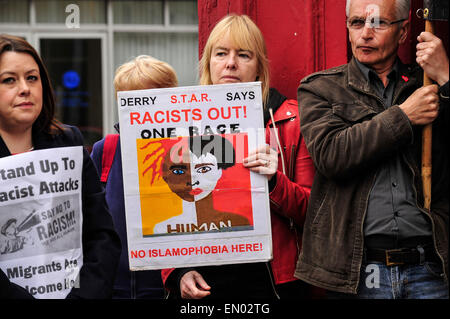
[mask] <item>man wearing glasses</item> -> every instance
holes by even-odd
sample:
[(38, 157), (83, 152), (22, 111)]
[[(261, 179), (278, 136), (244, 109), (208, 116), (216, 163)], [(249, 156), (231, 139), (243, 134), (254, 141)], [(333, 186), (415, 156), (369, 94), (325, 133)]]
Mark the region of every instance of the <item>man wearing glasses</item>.
[[(403, 65), (397, 55), (398, 46), (406, 41), (410, 6), (409, 0), (346, 0), (347, 24), (353, 57), (349, 64), (313, 74), (303, 79), (298, 91), (301, 124), (305, 142), (317, 168), (304, 228), (303, 245), (295, 276), (311, 284), (327, 289), (331, 298), (448, 298), (448, 279), (449, 151), (450, 114), (448, 93), (449, 67), (448, 58), (440, 39), (427, 32), (419, 34), (415, 66)], [(421, 138), (423, 125), (433, 123), (432, 181), (432, 194), (431, 211), (425, 209), (421, 178)], [(423, 71), (437, 84), (422, 87)]]

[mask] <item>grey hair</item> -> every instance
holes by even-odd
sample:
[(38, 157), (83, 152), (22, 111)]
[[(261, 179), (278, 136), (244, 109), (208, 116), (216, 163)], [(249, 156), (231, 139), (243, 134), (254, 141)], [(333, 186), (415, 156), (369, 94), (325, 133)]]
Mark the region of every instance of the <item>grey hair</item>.
[[(395, 5), (396, 9), (396, 19), (407, 19), (409, 18), (410, 4), (410, 0), (390, 0), (392, 1), (396, 1)], [(349, 17), (350, 5), (351, 0), (346, 0), (346, 16)]]

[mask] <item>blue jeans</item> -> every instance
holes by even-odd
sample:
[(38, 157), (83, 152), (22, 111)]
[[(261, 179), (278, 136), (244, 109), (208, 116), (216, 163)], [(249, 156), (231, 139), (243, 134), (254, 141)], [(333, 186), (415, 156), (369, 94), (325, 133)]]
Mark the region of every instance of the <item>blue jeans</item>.
[(442, 266), (434, 262), (426, 262), (422, 265), (412, 265), (390, 266), (380, 263), (373, 262), (371, 263), (363, 264), (361, 268), (360, 279), (357, 295), (353, 295), (334, 292), (329, 292), (327, 296), (331, 299), (429, 299), (449, 299), (448, 285), (445, 281)]

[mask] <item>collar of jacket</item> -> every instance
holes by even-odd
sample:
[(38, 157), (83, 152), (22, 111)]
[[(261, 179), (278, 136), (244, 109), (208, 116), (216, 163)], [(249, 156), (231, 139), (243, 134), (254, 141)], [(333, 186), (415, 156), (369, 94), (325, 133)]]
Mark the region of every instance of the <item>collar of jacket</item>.
[(65, 124), (61, 124), (61, 126), (64, 132), (58, 132), (54, 134), (50, 134), (39, 130), (37, 129), (33, 126), (32, 138), (34, 147), (35, 150), (51, 148), (54, 147), (55, 140), (59, 138), (62, 135), (69, 130), (69, 126)]
[[(285, 100), (287, 101), (283, 102), (282, 107), (278, 108), (277, 112), (274, 113), (274, 120), (276, 123), (294, 118), (297, 116), (298, 109), (297, 104), (291, 103), (290, 100)], [(268, 126), (272, 126), (272, 121), (270, 118), (267, 124)]]
[[(50, 145), (51, 145), (52, 140), (52, 136), (49, 134), (42, 132), (38, 131), (33, 125), (32, 138), (34, 150), (43, 149)], [(10, 156), (11, 154), (6, 144), (0, 135), (0, 157)]]
[[(296, 109), (295, 111), (294, 108), (287, 98), (283, 95), (273, 88), (270, 88), (269, 95), (269, 99), (267, 107), (264, 110), (264, 117), (266, 125), (270, 125), (272, 123), (272, 119), (270, 117), (268, 109), (272, 107), (272, 110), (275, 122), (277, 122), (289, 119), (295, 117), (298, 110), (297, 104), (294, 105)], [(277, 111), (283, 109), (279, 112)]]
[[(347, 81), (348, 86), (367, 94), (374, 95), (376, 96), (376, 92), (371, 88), (369, 81), (368, 82), (358, 66), (354, 57), (352, 59), (348, 64)], [(395, 97), (399, 95), (400, 92), (409, 87), (413, 87), (417, 86), (417, 82), (418, 80), (416, 76), (414, 76), (417, 66), (409, 66), (402, 63), (400, 59), (398, 59), (399, 67), (399, 80), (396, 85), (394, 95), (393, 103), (395, 103)]]
[(279, 108), (283, 103), (286, 99), (286, 97), (280, 93), (274, 88), (269, 88), (269, 92), (267, 104), (265, 106), (264, 104), (263, 113), (264, 126), (266, 126), (271, 118), (270, 116), (269, 109), (272, 109), (273, 114), (275, 114)]
[(0, 158), (3, 157), (10, 156), (11, 154), (8, 148), (0, 135)]

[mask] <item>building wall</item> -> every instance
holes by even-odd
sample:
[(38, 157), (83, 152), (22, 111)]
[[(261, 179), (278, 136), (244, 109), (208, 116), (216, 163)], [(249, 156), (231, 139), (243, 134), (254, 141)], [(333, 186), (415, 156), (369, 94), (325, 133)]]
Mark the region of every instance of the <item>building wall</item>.
[[(198, 0), (199, 29), (199, 57), (201, 57), (202, 51), (209, 34), (215, 23), (228, 13), (247, 14), (254, 20), (261, 30), (266, 40), (269, 58), (271, 62), (271, 86), (276, 88), (289, 98), (296, 98), (296, 91), (300, 81), (304, 76), (317, 71), (347, 63), (351, 57), (345, 20), (345, 0)], [(416, 16), (416, 11), (422, 6), (423, 0), (412, 0), (411, 21), (410, 33), (406, 44), (401, 47), (399, 53), (401, 59), (407, 64), (415, 61), (415, 47), (417, 43), (416, 37), (424, 28), (424, 21)], [(448, 22), (435, 22), (436, 34), (442, 38), (448, 50)]]
[[(56, 95), (56, 117), (65, 123), (78, 126), (84, 135), (86, 146), (89, 147), (106, 134), (115, 132), (114, 125), (118, 120), (118, 112), (113, 85), (114, 74), (117, 67), (139, 55), (149, 55), (169, 63), (176, 70), (180, 86), (197, 85), (198, 42), (197, 0), (15, 0), (0, 0), (0, 32), (22, 37), (31, 43), (41, 55), (48, 69)], [(65, 79), (75, 79), (75, 75), (77, 79), (76, 85), (67, 86)], [(65, 78), (67, 74), (73, 75)]]
[[(345, 2), (329, 0), (281, 0), (275, 2), (271, 0), (198, 0), (199, 26), (199, 56), (201, 56), (203, 47), (211, 30), (219, 19), (229, 13), (247, 14), (252, 18), (261, 30), (265, 38), (271, 67), (271, 86), (276, 88), (283, 94), (290, 98), (296, 98), (296, 91), (300, 80), (305, 76), (316, 71), (346, 63), (347, 59), (347, 49), (345, 19)], [(344, 23), (337, 23), (344, 20)]]

